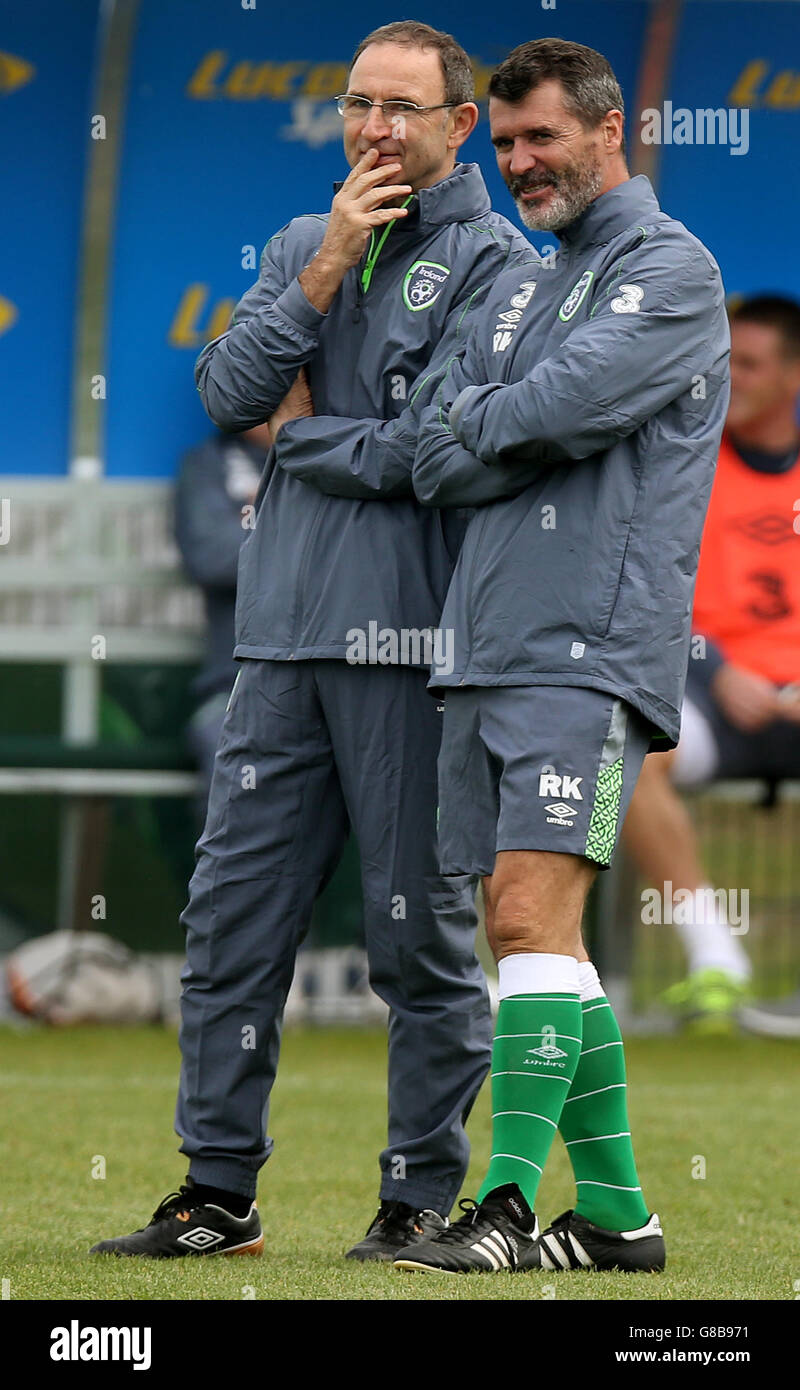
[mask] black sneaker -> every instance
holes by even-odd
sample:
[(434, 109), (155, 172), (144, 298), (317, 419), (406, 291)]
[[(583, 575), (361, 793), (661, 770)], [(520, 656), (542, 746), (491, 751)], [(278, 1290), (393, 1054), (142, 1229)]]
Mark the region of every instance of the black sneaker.
[(555, 1220), (541, 1236), (540, 1245), (541, 1266), (547, 1270), (578, 1269), (618, 1270), (628, 1272), (655, 1272), (664, 1270), (666, 1260), (665, 1245), (659, 1217), (654, 1212), (645, 1225), (635, 1230), (620, 1232), (607, 1230), (592, 1223), (570, 1210)]
[(190, 1182), (165, 1198), (155, 1211), (148, 1225), (127, 1236), (102, 1241), (91, 1248), (89, 1254), (113, 1254), (119, 1256), (140, 1256), (159, 1258), (206, 1255), (262, 1255), (264, 1242), (255, 1200), (245, 1218), (237, 1218), (219, 1206), (199, 1203)]
[(507, 1184), (493, 1190), (479, 1205), (469, 1199), (458, 1204), (465, 1214), (434, 1239), (400, 1252), (394, 1263), (398, 1269), (455, 1273), (520, 1271), (539, 1267), (539, 1224), (516, 1184)]
[(393, 1260), (399, 1251), (424, 1240), (428, 1240), (447, 1228), (447, 1220), (428, 1208), (420, 1211), (407, 1204), (398, 1201), (384, 1200), (380, 1207), (364, 1238), (346, 1253), (346, 1258), (361, 1261), (378, 1260), (387, 1262)]

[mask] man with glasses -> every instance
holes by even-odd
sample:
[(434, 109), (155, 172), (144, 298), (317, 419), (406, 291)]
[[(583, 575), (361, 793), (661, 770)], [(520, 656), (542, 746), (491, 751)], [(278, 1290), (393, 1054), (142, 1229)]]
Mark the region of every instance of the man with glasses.
[(181, 1037), (183, 1064), (175, 1123), (191, 1166), (186, 1184), (161, 1204), (146, 1229), (93, 1247), (96, 1252), (167, 1257), (218, 1252), (261, 1253), (263, 1238), (255, 1201), (257, 1173), (273, 1149), (265, 1134), (268, 1099), (277, 1068), (282, 1011), (315, 898), (335, 870), (351, 825), (361, 852), (366, 939), (372, 986), (389, 1006), (389, 1135), (381, 1156), (380, 1211), (351, 1258), (389, 1260), (406, 1244), (442, 1229), (466, 1171), (468, 1147), (463, 1125), (488, 1067), (491, 1030), (485, 982), (474, 952), (475, 917), (471, 880), (440, 878), (436, 848), (436, 770), (441, 713), (426, 687), (432, 648), (447, 651), (436, 628), (459, 540), (459, 517), (419, 507), (410, 485), (418, 412), (431, 396), (431, 381), (457, 345), (460, 322), (471, 300), (509, 264), (536, 267), (538, 259), (525, 238), (492, 210), (478, 167), (455, 162), (477, 119), (469, 59), (451, 36), (404, 21), (377, 29), (359, 45), (340, 106), (349, 172), (327, 215), (298, 217), (264, 248), (259, 281), (239, 302), (229, 331), (204, 349), (196, 366), (199, 390), (211, 418), (223, 429), (242, 430), (269, 419), (274, 445), (261, 486), (257, 525), (243, 547), (238, 584), (236, 655), (242, 664), (227, 712), (184, 924), (187, 938)]

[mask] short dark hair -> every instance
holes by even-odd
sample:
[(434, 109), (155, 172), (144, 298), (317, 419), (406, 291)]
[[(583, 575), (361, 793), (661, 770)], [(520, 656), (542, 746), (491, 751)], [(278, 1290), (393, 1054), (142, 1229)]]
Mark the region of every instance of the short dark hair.
[(404, 46), (425, 49), (434, 49), (438, 52), (444, 81), (444, 93), (447, 104), (457, 105), (474, 100), (474, 80), (472, 67), (469, 57), (452, 35), (435, 29), (424, 23), (411, 20), (403, 20), (384, 25), (374, 30), (359, 43), (351, 62), (351, 68), (367, 47), (377, 43), (393, 43)]
[[(512, 104), (518, 103), (545, 80), (559, 80), (563, 90), (565, 107), (588, 129), (595, 129), (611, 109), (619, 109), (624, 114), (624, 102), (621, 88), (607, 59), (599, 52), (582, 44), (554, 38), (544, 38), (523, 43), (514, 49), (492, 75), (488, 90), (489, 94)], [(620, 153), (625, 154), (624, 133)]]
[(736, 301), (729, 309), (730, 322), (743, 322), (759, 324), (775, 329), (780, 335), (786, 355), (793, 357), (800, 357), (800, 303), (787, 297), (765, 294)]

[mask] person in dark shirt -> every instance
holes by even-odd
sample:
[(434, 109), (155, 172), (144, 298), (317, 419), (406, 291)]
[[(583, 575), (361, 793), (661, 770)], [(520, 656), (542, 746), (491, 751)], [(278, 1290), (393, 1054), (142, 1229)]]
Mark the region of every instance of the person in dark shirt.
[(237, 667), (232, 655), (235, 643), (235, 600), (239, 548), (252, 527), (254, 498), (271, 442), (270, 429), (265, 423), (238, 434), (217, 433), (185, 454), (181, 462), (175, 497), (175, 533), (187, 574), (203, 589), (207, 621), (204, 662), (192, 690), (198, 703), (187, 730), (187, 737), (203, 778), (202, 815), (204, 819), (216, 751), (226, 708)]

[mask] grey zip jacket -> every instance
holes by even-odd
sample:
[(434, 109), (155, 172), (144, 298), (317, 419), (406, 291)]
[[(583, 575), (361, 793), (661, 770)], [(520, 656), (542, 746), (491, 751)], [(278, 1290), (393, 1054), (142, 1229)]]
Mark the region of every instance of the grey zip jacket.
[[(393, 223), (385, 238), (375, 234), (360, 265), (349, 271), (327, 315), (319, 312), (307, 301), (297, 278), (320, 247), (328, 215), (298, 217), (272, 238), (263, 251), (259, 280), (238, 303), (229, 331), (206, 346), (195, 365), (198, 388), (210, 418), (225, 430), (241, 430), (267, 419), (282, 400), (301, 366), (307, 367), (316, 416), (284, 425), (263, 477), (255, 527), (242, 547), (238, 576), (236, 657), (271, 659), (346, 658), (352, 629), (424, 629), (437, 626), (464, 523), (418, 504), (410, 484), (419, 412), (459, 341), (459, 323), (471, 300), (510, 264), (539, 264), (536, 252), (520, 232), (492, 210), (478, 165), (458, 165), (452, 174), (413, 198), (408, 216)], [(423, 666), (424, 648), (416, 644), (398, 657)], [(327, 473), (337, 477), (335, 497), (325, 491)]]
[(561, 252), (533, 274), (510, 272), (501, 276), (476, 311), (465, 348), (422, 413), (413, 480), (419, 499), (432, 506), (474, 505), (440, 623), (455, 634), (449, 670), (433, 668), (431, 686), (543, 684), (591, 687), (621, 696), (653, 723), (655, 740), (677, 742), (691, 631), (691, 613), (700, 542), (729, 396), (729, 333), (719, 268), (705, 247), (681, 224), (661, 212), (648, 180), (640, 175), (602, 195), (561, 235)]

